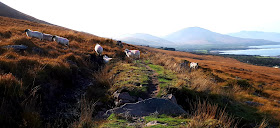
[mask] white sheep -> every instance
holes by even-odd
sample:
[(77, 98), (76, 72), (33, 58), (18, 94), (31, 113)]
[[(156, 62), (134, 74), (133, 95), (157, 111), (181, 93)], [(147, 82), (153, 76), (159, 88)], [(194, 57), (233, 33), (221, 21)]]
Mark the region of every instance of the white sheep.
[(43, 40), (52, 41), (53, 41), (53, 35), (43, 33)]
[(107, 57), (109, 56), (104, 55), (103, 57), (104, 63), (108, 63), (112, 58)]
[(194, 69), (198, 68), (199, 64), (198, 66), (198, 63), (194, 62), (191, 62), (190, 65), (190, 69)]
[(98, 55), (101, 55), (103, 51), (103, 48), (98, 44), (95, 45), (95, 50)]
[(128, 57), (133, 58), (138, 58), (139, 60), (140, 56), (140, 51), (138, 50), (131, 50), (125, 49), (125, 52)]
[(64, 45), (69, 46), (69, 40), (65, 38), (57, 36), (54, 36), (52, 37), (55, 42), (56, 40), (56, 42)]
[(25, 31), (27, 36), (37, 38), (41, 40), (43, 39), (43, 34), (41, 32), (35, 31), (29, 30), (31, 29), (26, 29)]

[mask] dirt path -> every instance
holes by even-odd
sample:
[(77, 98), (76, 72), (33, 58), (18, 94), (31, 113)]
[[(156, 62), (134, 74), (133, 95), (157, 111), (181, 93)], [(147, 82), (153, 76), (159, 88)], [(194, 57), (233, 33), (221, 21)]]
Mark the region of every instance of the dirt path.
[(147, 65), (146, 64), (146, 68), (147, 68), (150, 73), (151, 71), (151, 74), (153, 75), (149, 76), (148, 89), (148, 94), (150, 98), (152, 97), (156, 97), (158, 93), (160, 90), (158, 79), (158, 74)]

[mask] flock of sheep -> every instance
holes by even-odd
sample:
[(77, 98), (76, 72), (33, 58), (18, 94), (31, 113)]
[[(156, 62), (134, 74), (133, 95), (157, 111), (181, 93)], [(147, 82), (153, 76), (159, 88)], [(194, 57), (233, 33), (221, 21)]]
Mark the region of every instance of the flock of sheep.
[[(54, 41), (63, 45), (69, 46), (69, 40), (65, 38), (54, 35), (43, 33), (37, 31), (33, 31), (29, 29), (26, 29), (25, 31), (27, 36), (37, 38), (41, 40)], [(124, 53), (125, 52), (127, 56), (127, 57), (135, 59), (139, 59), (140, 57), (140, 51), (138, 50), (131, 50), (125, 49)], [(97, 44), (95, 46), (95, 50), (98, 55), (101, 56), (103, 51), (103, 49), (101, 45)], [(194, 69), (198, 68), (198, 63), (192, 62), (190, 64), (190, 69)], [(103, 57), (104, 62), (107, 63), (112, 59), (105, 55)], [(119, 40), (116, 44), (122, 46), (121, 42)]]
[[(33, 31), (29, 29), (26, 29), (25, 31), (27, 36), (30, 37), (37, 38), (41, 40), (54, 41), (63, 45), (69, 46), (69, 40), (65, 38), (54, 35), (43, 33), (37, 31)], [(138, 50), (131, 50), (125, 49), (125, 51), (124, 51), (128, 57), (133, 58), (138, 58), (139, 60), (140, 56), (140, 51)], [(103, 49), (99, 44), (96, 44), (95, 49), (96, 53), (100, 56), (102, 55)], [(104, 62), (107, 63), (113, 58), (111, 58), (107, 57), (109, 56), (104, 55), (103, 58)], [(119, 41), (118, 40), (118, 45), (122, 46), (121, 42)]]
[[(140, 57), (140, 51), (138, 50), (131, 50), (125, 49), (125, 51), (124, 51), (129, 58), (139, 59)], [(95, 50), (97, 54), (101, 56), (103, 51), (103, 49), (101, 45), (97, 44), (95, 46)], [(103, 58), (104, 62), (107, 63), (113, 58), (111, 58), (107, 57), (109, 56), (104, 55)]]
[(26, 29), (25, 31), (27, 35), (27, 36), (37, 38), (41, 40), (53, 41), (57, 41), (56, 42), (64, 45), (69, 46), (69, 40), (65, 38), (54, 35), (43, 33), (37, 31), (33, 31), (29, 29)]

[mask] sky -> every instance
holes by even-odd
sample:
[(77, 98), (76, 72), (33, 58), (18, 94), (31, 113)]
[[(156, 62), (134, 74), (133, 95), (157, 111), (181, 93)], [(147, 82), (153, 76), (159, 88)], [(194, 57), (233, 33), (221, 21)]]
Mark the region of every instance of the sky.
[(201, 27), (216, 32), (224, 34), (228, 33), (237, 32), (244, 30), (251, 31), (280, 32), (280, 18), (279, 14), (280, 10), (280, 0), (77, 0), (0, 0), (3, 3), (17, 10), (41, 20), (54, 24), (76, 30), (91, 33), (98, 36), (114, 38), (124, 34), (145, 33), (161, 37), (184, 28), (191, 27)]

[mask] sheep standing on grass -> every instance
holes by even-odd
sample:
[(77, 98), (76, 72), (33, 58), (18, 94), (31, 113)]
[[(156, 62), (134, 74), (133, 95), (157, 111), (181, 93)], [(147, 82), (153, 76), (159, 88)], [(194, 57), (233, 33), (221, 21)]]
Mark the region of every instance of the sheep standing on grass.
[(191, 62), (190, 65), (190, 69), (194, 69), (198, 68), (198, 63), (195, 62)]
[(26, 29), (25, 31), (27, 36), (37, 38), (41, 40), (43, 40), (43, 34), (41, 32), (35, 31), (31, 31), (30, 29)]
[(58, 43), (68, 46), (69, 46), (69, 40), (65, 38), (57, 36), (53, 36), (52, 39)]
[(43, 33), (43, 40), (52, 41), (53, 41), (53, 35)]
[(103, 48), (98, 44), (95, 45), (95, 50), (98, 55), (101, 55), (103, 51)]
[(109, 56), (104, 55), (103, 57), (104, 63), (108, 63), (112, 58), (107, 57)]
[(135, 58), (140, 59), (140, 51), (138, 50), (131, 50), (125, 49), (125, 52), (127, 56), (131, 58), (134, 58), (137, 59)]

